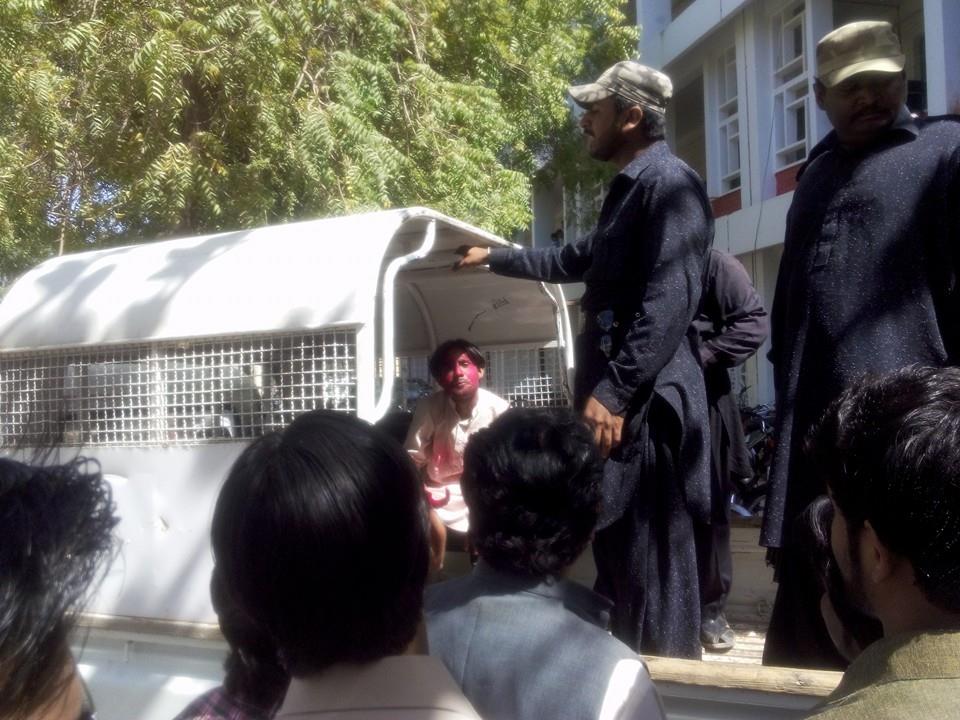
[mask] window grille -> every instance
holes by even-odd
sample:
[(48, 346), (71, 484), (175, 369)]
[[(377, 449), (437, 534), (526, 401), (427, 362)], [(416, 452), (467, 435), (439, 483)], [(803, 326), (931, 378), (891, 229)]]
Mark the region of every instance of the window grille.
[(720, 170), (720, 192), (725, 193), (738, 189), (741, 183), (740, 145), (736, 48), (731, 46), (717, 59), (717, 99)]
[(356, 413), (357, 376), (355, 330), (339, 330), (287, 335), (251, 336), (37, 352), (0, 354), (0, 440), (4, 445), (45, 443), (54, 440), (70, 445), (105, 446), (145, 446), (190, 444), (255, 437), (288, 424), (298, 414), (319, 407)]
[(773, 56), (775, 69), (773, 75), (774, 123), (776, 158), (776, 169), (781, 169), (805, 159), (808, 151), (807, 145), (809, 114), (809, 66), (806, 49), (805, 28), (805, 2), (790, 2), (772, 21)]
[[(561, 353), (557, 348), (504, 348), (482, 349), (486, 364), (482, 386), (518, 406), (533, 407), (560, 407), (569, 405), (568, 395), (561, 370)], [(412, 411), (420, 397), (433, 391), (434, 387), (427, 366), (427, 356), (398, 357), (394, 399), (397, 407)]]

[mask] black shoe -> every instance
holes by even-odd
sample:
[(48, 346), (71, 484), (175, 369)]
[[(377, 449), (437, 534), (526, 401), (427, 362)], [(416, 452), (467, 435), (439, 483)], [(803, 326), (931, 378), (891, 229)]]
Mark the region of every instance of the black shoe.
[(705, 651), (713, 653), (725, 653), (734, 648), (736, 636), (722, 612), (718, 617), (703, 621), (701, 625), (700, 640)]

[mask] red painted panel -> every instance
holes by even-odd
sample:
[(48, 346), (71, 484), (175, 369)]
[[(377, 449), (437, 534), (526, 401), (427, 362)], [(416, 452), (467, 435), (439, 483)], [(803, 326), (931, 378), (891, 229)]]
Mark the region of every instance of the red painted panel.
[(789, 192), (795, 189), (797, 185), (797, 180), (796, 176), (800, 166), (794, 165), (780, 171), (775, 174), (776, 190), (776, 194), (779, 195)]
[(723, 195), (711, 199), (711, 203), (714, 217), (719, 217), (730, 214), (742, 208), (741, 189), (738, 188)]

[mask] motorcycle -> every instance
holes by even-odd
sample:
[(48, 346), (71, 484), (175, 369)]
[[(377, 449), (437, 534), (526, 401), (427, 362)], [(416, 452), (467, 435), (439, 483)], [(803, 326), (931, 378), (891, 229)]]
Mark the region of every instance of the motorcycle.
[(733, 477), (734, 489), (731, 506), (733, 511), (744, 517), (759, 516), (763, 514), (770, 469), (776, 443), (774, 436), (774, 425), (775, 409), (767, 404), (741, 409), (740, 413), (751, 463), (752, 475), (748, 478)]

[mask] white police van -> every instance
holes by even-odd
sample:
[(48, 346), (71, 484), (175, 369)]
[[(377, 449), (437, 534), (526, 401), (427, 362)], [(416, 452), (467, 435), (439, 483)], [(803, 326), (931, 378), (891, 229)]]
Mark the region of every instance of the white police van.
[[(458, 245), (507, 246), (506, 241), (429, 209), (410, 208), (99, 250), (50, 259), (15, 281), (0, 304), (0, 444), (9, 452), (58, 442), (62, 453), (95, 457), (110, 480), (121, 519), (119, 553), (87, 610), (75, 647), (83, 674), (92, 688), (100, 720), (169, 720), (195, 695), (220, 681), (224, 647), (207, 592), (212, 564), (208, 538), (213, 505), (228, 468), (250, 439), (283, 426), (299, 413), (321, 407), (348, 412), (374, 422), (393, 410), (409, 408), (430, 386), (426, 357), (440, 341), (459, 336), (475, 342), (488, 357), (485, 386), (504, 397), (527, 406), (558, 406), (570, 403), (573, 356), (567, 305), (560, 287), (499, 277), (482, 268), (451, 273)], [(661, 682), (672, 717), (793, 717), (832, 681), (799, 680), (789, 693), (793, 675), (782, 681), (754, 668), (753, 681), (721, 679), (709, 666), (657, 660), (650, 667)], [(701, 714), (714, 707), (742, 714)]]

